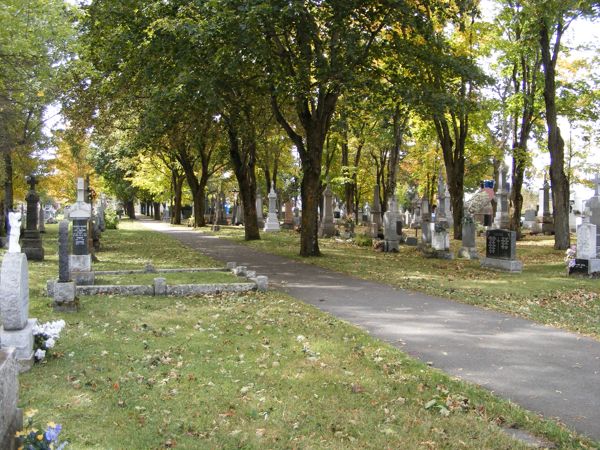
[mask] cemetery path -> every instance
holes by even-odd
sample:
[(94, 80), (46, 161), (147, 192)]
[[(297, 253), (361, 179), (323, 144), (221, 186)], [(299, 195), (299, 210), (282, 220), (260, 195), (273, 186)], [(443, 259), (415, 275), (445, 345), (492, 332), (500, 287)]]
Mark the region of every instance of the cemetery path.
[(549, 418), (557, 418), (580, 433), (600, 442), (600, 341), (504, 314), (444, 299), (398, 289), (378, 283), (361, 280), (313, 265), (261, 252), (237, 243), (181, 227), (172, 227), (166, 224), (143, 219), (144, 225), (153, 230), (166, 233), (188, 246), (220, 261), (234, 261), (269, 277), (270, 285), (335, 316), (366, 329), (369, 333), (450, 374), (482, 386), (502, 397)]

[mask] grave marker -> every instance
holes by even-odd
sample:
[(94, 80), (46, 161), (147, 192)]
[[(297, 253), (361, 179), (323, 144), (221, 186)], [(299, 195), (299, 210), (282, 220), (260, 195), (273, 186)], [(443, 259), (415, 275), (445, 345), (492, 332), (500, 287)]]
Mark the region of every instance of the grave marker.
[(483, 267), (512, 272), (522, 272), (522, 262), (516, 259), (516, 232), (507, 230), (497, 229), (493, 229), (486, 232), (486, 257), (481, 260), (481, 266)]

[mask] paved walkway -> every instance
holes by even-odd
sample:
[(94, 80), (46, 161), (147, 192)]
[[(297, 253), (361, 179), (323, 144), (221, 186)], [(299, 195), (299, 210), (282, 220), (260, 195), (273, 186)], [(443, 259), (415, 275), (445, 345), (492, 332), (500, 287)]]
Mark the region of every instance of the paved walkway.
[(440, 298), (433, 297), (347, 276), (319, 267), (260, 252), (243, 245), (183, 228), (150, 221), (142, 221), (148, 228), (169, 234), (187, 246), (223, 262), (234, 261), (268, 277), (271, 284), (295, 297), (367, 330), (373, 335), (450, 374), (483, 386), (497, 394), (549, 418), (557, 418), (584, 435), (600, 441), (600, 342), (572, 333), (539, 325), (529, 321)]

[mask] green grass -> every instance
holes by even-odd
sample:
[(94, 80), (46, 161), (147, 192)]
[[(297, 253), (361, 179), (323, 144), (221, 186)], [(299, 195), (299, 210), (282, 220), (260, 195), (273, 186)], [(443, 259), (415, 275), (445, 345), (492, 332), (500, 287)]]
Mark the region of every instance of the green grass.
[[(499, 400), (484, 390), (452, 378), (413, 359), (355, 327), (278, 292), (175, 298), (95, 296), (81, 298), (81, 310), (76, 313), (53, 313), (49, 298), (41, 296), (46, 279), (56, 275), (56, 228), (50, 225), (45, 236), (46, 262), (30, 264), (31, 316), (43, 321), (63, 318), (68, 322), (53, 356), (20, 376), (20, 407), (37, 409), (38, 425), (50, 420), (63, 424), (63, 437), (70, 441), (70, 449), (326, 448), (330, 449), (431, 448), (503, 449), (526, 448), (503, 433), (501, 426), (522, 428), (562, 448), (591, 448), (594, 443), (503, 400)], [(103, 234), (106, 251), (98, 254), (105, 269), (139, 265), (150, 258), (157, 265), (204, 267), (215, 264), (167, 237), (143, 230), (138, 224), (123, 223), (123, 229)]]
[[(415, 247), (400, 246), (400, 253), (377, 253), (369, 247), (362, 247), (335, 239), (321, 239), (319, 243), (323, 256), (310, 258), (299, 258), (299, 234), (294, 232), (262, 233), (260, 241), (244, 242), (242, 232), (234, 227), (224, 227), (219, 234), (263, 251), (292, 258), (361, 278), (385, 283), (400, 288), (422, 292), (508, 313), (541, 323), (568, 329), (600, 339), (600, 284), (597, 279), (567, 277), (564, 260), (564, 252), (553, 250), (553, 236), (528, 237), (517, 243), (517, 258), (523, 261), (524, 269), (520, 274), (498, 272), (481, 268), (479, 262), (460, 259), (450, 260), (428, 259)], [(485, 255), (484, 238), (480, 237), (478, 241), (479, 255)], [(450, 241), (455, 255), (460, 247), (460, 241)]]

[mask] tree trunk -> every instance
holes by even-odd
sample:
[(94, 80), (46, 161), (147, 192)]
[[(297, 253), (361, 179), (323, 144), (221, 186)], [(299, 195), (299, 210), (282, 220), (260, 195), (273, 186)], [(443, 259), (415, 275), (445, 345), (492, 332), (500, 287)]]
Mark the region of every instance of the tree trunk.
[(136, 220), (134, 199), (129, 199), (124, 202), (125, 212), (128, 217), (133, 220)]
[(342, 164), (342, 168), (344, 180), (344, 200), (346, 207), (346, 212), (347, 216), (352, 216), (354, 213), (354, 189), (353, 180), (350, 174), (349, 159), (349, 154), (348, 133), (345, 127), (342, 134), (343, 139), (341, 147)]
[(185, 176), (175, 175), (173, 176), (174, 188), (174, 196), (173, 209), (171, 219), (171, 224), (181, 225), (182, 205), (182, 189)]
[(154, 220), (160, 221), (161, 219), (160, 207), (160, 203), (158, 202), (153, 202)]
[(245, 241), (260, 240), (260, 235), (258, 225), (256, 207), (256, 189), (257, 189), (255, 172), (256, 156), (256, 141), (251, 127), (248, 123), (244, 138), (240, 138), (236, 124), (234, 124), (231, 117), (225, 119), (227, 127), (230, 147), (230, 156), (240, 191), (243, 207), (244, 217)]
[[(4, 197), (5, 211), (7, 212), (12, 211), (14, 205), (13, 192), (13, 171), (12, 156), (10, 151), (6, 151), (4, 154), (5, 174), (5, 183), (4, 188), (5, 199)], [(5, 214), (5, 217), (8, 217), (8, 214)]]
[(522, 189), (525, 167), (524, 153), (527, 151), (517, 147), (513, 149), (512, 174), (511, 199), (513, 206), (513, 213), (510, 218), (510, 223), (509, 228), (517, 233), (517, 239), (521, 239), (521, 217), (523, 202)]
[(562, 23), (558, 23), (556, 36), (552, 52), (550, 48), (550, 33), (546, 21), (542, 17), (540, 31), (540, 41), (545, 82), (544, 89), (544, 97), (546, 113), (546, 119), (548, 130), (548, 148), (550, 155), (550, 175), (552, 194), (555, 238), (554, 249), (559, 250), (564, 250), (570, 247), (569, 212), (569, 182), (564, 170), (564, 144), (557, 121), (555, 70), (557, 58), (560, 47), (560, 41), (563, 31)]
[(301, 185), (302, 210), (301, 229), (300, 256), (320, 256), (320, 251), (318, 243), (318, 209), (320, 201), (320, 171), (321, 173), (320, 161), (316, 162), (313, 158), (302, 162), (303, 174)]

